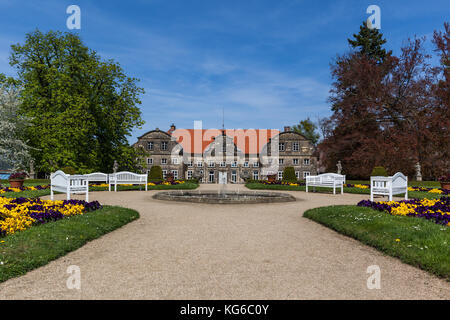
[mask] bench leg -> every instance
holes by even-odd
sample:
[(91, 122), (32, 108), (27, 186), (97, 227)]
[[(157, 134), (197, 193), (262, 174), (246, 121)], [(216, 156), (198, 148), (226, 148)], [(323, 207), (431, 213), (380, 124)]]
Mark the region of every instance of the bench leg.
[(70, 200), (70, 193), (68, 190), (66, 198), (68, 200)]
[(370, 201), (373, 202), (373, 194), (371, 191), (370, 197)]
[(115, 192), (117, 192), (117, 183), (115, 183), (114, 188)]
[(406, 190), (405, 195), (405, 200), (408, 200), (408, 190)]
[(148, 189), (147, 182), (145, 185), (145, 191), (149, 190)]
[(89, 202), (89, 192), (87, 189), (86, 194), (86, 202)]
[(337, 187), (333, 186), (333, 193), (335, 196), (336, 192), (336, 188)]
[(111, 183), (109, 183), (109, 193), (111, 190)]
[(306, 185), (306, 191), (308, 194), (308, 185)]
[(341, 185), (341, 196), (344, 192), (343, 191), (343, 185)]

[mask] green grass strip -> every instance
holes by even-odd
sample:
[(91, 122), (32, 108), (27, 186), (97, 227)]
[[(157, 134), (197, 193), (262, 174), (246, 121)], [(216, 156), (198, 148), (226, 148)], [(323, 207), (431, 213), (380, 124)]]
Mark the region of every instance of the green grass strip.
[(403, 216), (395, 216), (369, 208), (354, 206), (328, 206), (305, 211), (304, 216), (330, 228), (340, 233), (358, 240), (383, 252), (388, 255), (395, 257), (406, 263), (420, 268), (450, 281), (450, 227), (440, 225), (422, 218)]
[(0, 283), (8, 279), (22, 275), (34, 269), (44, 265), (79, 248), (88, 242), (125, 225), (130, 222), (139, 218), (139, 214), (137, 211), (125, 208), (112, 206), (104, 206), (103, 209), (89, 212), (82, 215), (68, 217), (57, 221), (31, 227), (30, 229), (0, 238)]

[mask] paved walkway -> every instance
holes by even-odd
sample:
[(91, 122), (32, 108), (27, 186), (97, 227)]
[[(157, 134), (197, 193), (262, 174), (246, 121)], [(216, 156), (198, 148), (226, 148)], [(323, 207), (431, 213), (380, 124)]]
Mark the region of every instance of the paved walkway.
[[(151, 198), (156, 191), (125, 191), (117, 193), (95, 192), (90, 194), (91, 200), (98, 200), (104, 204), (118, 205), (138, 210), (141, 215), (140, 219), (98, 239), (69, 254), (25, 275), (0, 284), (0, 299), (10, 298), (33, 299), (353, 299), (450, 299), (450, 284), (418, 269), (402, 263), (354, 240), (343, 236), (303, 217), (305, 209), (335, 204), (354, 204), (367, 196), (347, 194), (338, 195), (289, 192), (298, 198), (296, 202), (253, 205), (212, 205), (158, 201)], [(78, 265), (81, 270), (81, 290), (66, 289), (67, 269), (69, 265)], [(378, 265), (381, 269), (381, 290), (369, 290), (366, 285), (369, 275), (366, 271), (369, 265)], [(203, 185), (201, 189), (211, 189), (219, 187)]]

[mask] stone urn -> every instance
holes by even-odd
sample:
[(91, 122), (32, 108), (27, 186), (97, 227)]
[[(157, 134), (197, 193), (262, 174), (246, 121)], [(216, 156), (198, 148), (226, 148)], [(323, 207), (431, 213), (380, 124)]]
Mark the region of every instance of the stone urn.
[(20, 188), (23, 186), (26, 175), (26, 173), (22, 172), (15, 172), (17, 173), (13, 173), (9, 178), (9, 183), (11, 188)]
[(267, 176), (268, 178), (268, 182), (275, 182), (276, 180), (276, 174), (272, 174)]
[(450, 173), (446, 173), (448, 174), (444, 176), (439, 179), (441, 186), (442, 189), (450, 190)]
[(24, 179), (9, 179), (9, 183), (11, 188), (20, 188), (22, 187), (24, 183)]
[(441, 181), (440, 184), (441, 184), (441, 188), (443, 189), (450, 190), (450, 181)]

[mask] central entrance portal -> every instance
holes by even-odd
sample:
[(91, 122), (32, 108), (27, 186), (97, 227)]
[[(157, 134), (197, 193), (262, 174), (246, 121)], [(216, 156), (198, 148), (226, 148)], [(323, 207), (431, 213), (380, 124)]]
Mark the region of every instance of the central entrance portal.
[(227, 172), (221, 171), (219, 171), (219, 184), (227, 184)]

